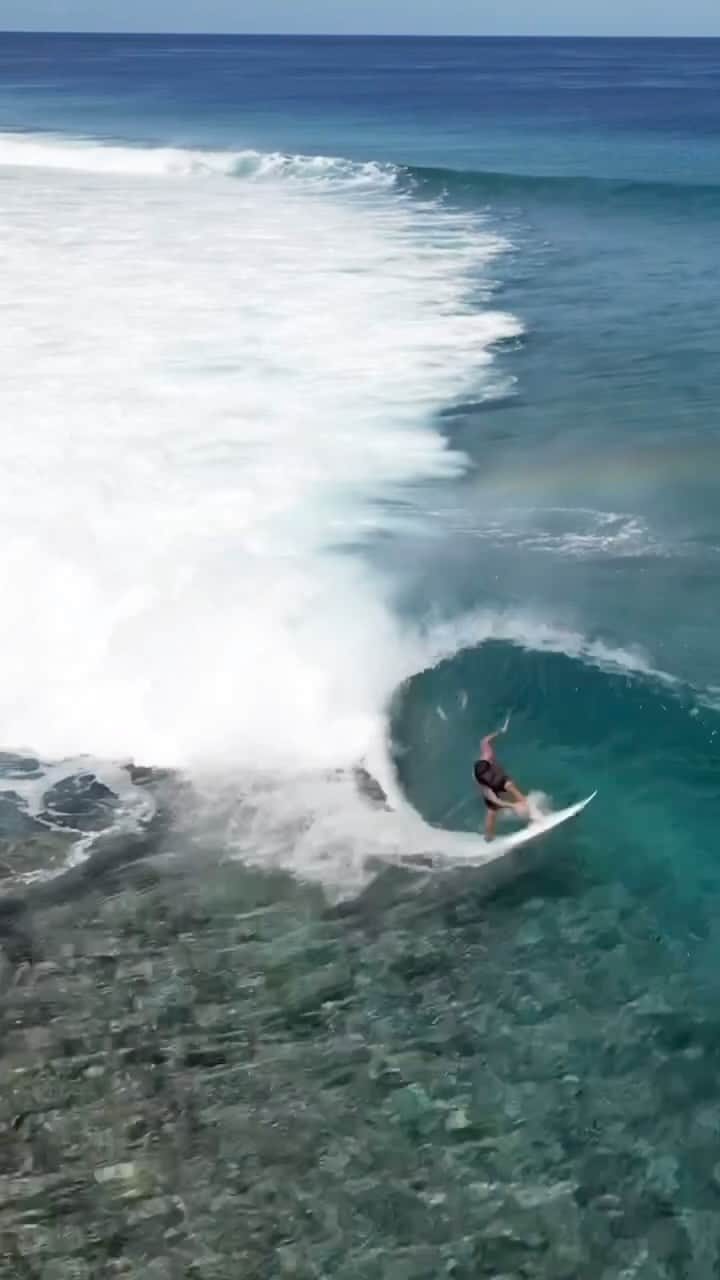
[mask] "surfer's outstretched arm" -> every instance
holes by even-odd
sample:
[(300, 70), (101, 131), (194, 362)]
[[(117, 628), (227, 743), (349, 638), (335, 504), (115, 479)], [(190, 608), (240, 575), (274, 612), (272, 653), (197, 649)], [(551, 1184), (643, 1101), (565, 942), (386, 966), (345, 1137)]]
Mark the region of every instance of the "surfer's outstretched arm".
[(497, 730), (482, 738), (480, 746), (480, 758), (483, 760), (493, 761), (495, 757), (494, 749), (492, 744), (495, 738), (501, 734), (504, 730)]
[(493, 732), (487, 735), (481, 740), (480, 749), (480, 758), (483, 760), (493, 761), (495, 757), (492, 744), (495, 738), (503, 734), (507, 731), (510, 721), (509, 715), (502, 726)]

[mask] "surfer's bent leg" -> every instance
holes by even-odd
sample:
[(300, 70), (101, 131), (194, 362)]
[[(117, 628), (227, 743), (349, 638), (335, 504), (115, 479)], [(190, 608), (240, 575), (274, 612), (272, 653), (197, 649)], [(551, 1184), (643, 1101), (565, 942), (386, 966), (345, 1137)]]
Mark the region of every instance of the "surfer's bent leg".
[(497, 817), (497, 811), (493, 809), (488, 808), (486, 813), (485, 822), (485, 837), (487, 841), (491, 841), (494, 836)]

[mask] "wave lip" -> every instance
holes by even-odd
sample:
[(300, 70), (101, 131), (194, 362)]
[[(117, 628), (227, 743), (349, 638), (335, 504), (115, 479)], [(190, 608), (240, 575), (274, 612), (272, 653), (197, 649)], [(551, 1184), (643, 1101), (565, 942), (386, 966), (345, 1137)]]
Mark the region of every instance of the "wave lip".
[(421, 670), (427, 670), (465, 650), (478, 648), (487, 641), (504, 641), (526, 651), (556, 653), (588, 664), (606, 672), (650, 678), (669, 687), (681, 685), (675, 676), (656, 667), (651, 658), (641, 647), (613, 645), (601, 639), (589, 637), (571, 628), (541, 619), (528, 612), (479, 609), (463, 616), (432, 626), (425, 639), (427, 661)]
[(234, 151), (208, 150), (176, 147), (128, 146), (76, 138), (67, 139), (54, 136), (0, 133), (0, 166), (138, 177), (166, 177), (227, 176), (253, 181), (292, 180), (321, 185), (348, 185), (359, 188), (386, 189), (394, 187), (402, 170), (394, 166), (381, 164), (375, 161), (357, 162), (339, 157), (271, 152), (265, 153), (252, 149)]
[(534, 195), (545, 199), (642, 203), (649, 200), (666, 201), (692, 209), (720, 202), (720, 183), (709, 181), (674, 181), (652, 178), (464, 169), (427, 165), (400, 165), (372, 160), (353, 160), (339, 156), (296, 154), (277, 151), (263, 152), (252, 148), (220, 149), (128, 143), (46, 133), (17, 133), (0, 131), (0, 168), (23, 168), (126, 176), (187, 178), (221, 176), (249, 181), (291, 181), (323, 187), (349, 186), (378, 192), (408, 187), (441, 197), (472, 188), (485, 199)]

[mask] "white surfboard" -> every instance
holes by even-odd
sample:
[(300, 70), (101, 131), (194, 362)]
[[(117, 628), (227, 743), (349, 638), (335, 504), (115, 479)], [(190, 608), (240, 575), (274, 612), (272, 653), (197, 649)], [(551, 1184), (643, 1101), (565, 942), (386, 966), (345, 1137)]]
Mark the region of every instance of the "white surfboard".
[(501, 853), (517, 847), (542, 835), (580, 813), (597, 795), (597, 790), (585, 799), (566, 808), (549, 814), (535, 821), (531, 822), (524, 828), (510, 835), (491, 841), (487, 851), (494, 853)]
[(409, 869), (424, 870), (450, 870), (462, 867), (487, 867), (504, 862), (505, 856), (522, 846), (544, 835), (579, 814), (598, 795), (597, 790), (583, 800), (561, 810), (553, 812), (506, 836), (502, 836), (488, 842), (479, 835), (458, 832), (446, 833), (447, 841), (442, 848), (431, 848), (411, 854), (400, 854), (390, 860)]

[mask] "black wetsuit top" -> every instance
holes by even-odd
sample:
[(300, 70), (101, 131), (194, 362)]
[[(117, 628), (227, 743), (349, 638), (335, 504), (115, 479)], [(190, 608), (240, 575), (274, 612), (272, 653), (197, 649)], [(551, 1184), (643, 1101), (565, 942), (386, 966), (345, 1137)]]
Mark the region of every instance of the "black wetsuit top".
[(506, 788), (508, 776), (496, 761), (476, 760), (473, 767), (473, 771), (475, 779), (481, 789), (486, 806), (491, 809), (496, 809), (500, 807), (493, 800), (491, 792), (498, 798)]

